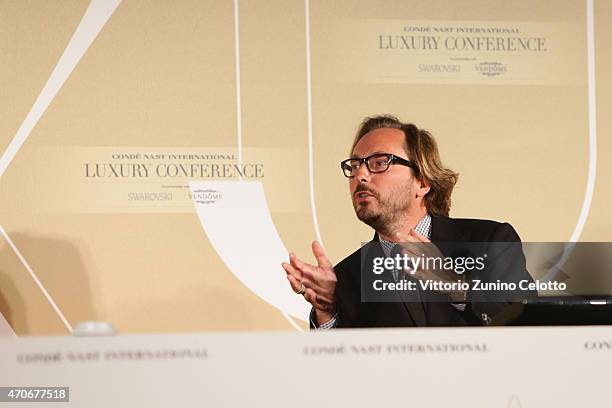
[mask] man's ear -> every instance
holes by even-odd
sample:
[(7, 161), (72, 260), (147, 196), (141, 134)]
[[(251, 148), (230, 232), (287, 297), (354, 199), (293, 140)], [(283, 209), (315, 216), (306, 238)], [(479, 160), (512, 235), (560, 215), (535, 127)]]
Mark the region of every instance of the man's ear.
[(423, 197), (430, 191), (431, 187), (429, 181), (424, 178), (417, 178), (416, 181), (417, 185), (416, 194), (417, 197)]

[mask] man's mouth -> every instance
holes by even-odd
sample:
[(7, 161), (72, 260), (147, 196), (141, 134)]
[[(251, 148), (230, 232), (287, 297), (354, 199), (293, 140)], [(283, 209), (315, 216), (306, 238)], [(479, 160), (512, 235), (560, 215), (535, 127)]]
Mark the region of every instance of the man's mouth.
[(359, 191), (361, 192), (357, 192), (354, 194), (354, 198), (356, 202), (360, 202), (368, 200), (368, 198), (373, 197), (375, 196), (371, 193), (366, 191)]

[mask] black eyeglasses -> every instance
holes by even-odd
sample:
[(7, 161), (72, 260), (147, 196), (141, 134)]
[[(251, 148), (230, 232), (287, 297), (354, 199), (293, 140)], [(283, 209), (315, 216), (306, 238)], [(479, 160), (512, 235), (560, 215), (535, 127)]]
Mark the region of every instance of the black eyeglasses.
[(365, 163), (367, 168), (370, 173), (379, 173), (387, 171), (392, 163), (406, 166), (412, 168), (418, 175), (418, 168), (414, 162), (404, 159), (393, 154), (383, 153), (379, 153), (363, 158), (352, 158), (342, 161), (340, 165), (343, 172), (346, 177), (350, 178), (354, 177), (362, 163)]

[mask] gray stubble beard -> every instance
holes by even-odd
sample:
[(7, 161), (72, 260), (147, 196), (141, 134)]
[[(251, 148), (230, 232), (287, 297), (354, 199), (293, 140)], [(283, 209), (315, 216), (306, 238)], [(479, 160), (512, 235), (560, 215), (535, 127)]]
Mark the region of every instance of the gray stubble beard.
[[(393, 204), (393, 208), (388, 208), (392, 205), (390, 202), (382, 202), (376, 193), (375, 198), (378, 202), (380, 211), (378, 213), (368, 215), (368, 213), (372, 211), (367, 208), (354, 207), (358, 219), (368, 225), (380, 234), (381, 233), (388, 236), (402, 227), (405, 222), (402, 218), (400, 214), (407, 212), (410, 206), (410, 191), (408, 191), (407, 198), (408, 202), (403, 205), (396, 205), (397, 203)], [(405, 192), (406, 187), (402, 186), (392, 192), (393, 193), (401, 194)]]

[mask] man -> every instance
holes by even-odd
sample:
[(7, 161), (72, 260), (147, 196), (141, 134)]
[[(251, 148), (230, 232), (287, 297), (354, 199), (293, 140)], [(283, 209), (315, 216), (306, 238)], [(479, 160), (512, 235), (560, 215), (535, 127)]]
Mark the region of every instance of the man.
[[(351, 158), (341, 162), (342, 171), (348, 179), (352, 201), (357, 217), (376, 231), (373, 241), (355, 252), (333, 267), (320, 244), (315, 241), (311, 246), (318, 265), (307, 264), (291, 253), (289, 263), (282, 264), (292, 289), (312, 304), (311, 327), (323, 329), (339, 327), (444, 326), (487, 325), (510, 300), (503, 291), (484, 292), (472, 290), (474, 281), (506, 282), (533, 281), (526, 269), (518, 235), (510, 225), (484, 220), (448, 218), (452, 190), (459, 176), (441, 163), (435, 139), (427, 132), (410, 123), (403, 123), (393, 116), (384, 115), (364, 119), (358, 131), (351, 150)], [(367, 274), (375, 258), (409, 255), (443, 259), (445, 255), (454, 256), (446, 244), (455, 242), (495, 243), (506, 242), (509, 246), (500, 249), (494, 245), (487, 247), (493, 258), (488, 260), (490, 267), (483, 271), (459, 275), (456, 270), (437, 267), (416, 267), (394, 270), (383, 275), (377, 284), (392, 283), (404, 279), (414, 282), (410, 296), (393, 290), (385, 299), (367, 299), (374, 275)], [(418, 283), (427, 281), (454, 286), (449, 290), (424, 293)], [(534, 296), (535, 292), (529, 290), (524, 297)]]

